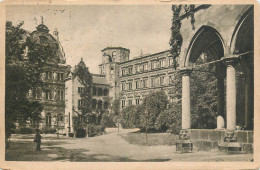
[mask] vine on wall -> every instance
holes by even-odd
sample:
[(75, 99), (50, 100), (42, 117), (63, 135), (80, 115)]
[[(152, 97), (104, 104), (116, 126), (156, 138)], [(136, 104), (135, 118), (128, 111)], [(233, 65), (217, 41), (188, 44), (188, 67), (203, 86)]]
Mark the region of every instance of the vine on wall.
[(82, 124), (86, 123), (85, 121), (87, 120), (87, 123), (91, 123), (88, 121), (90, 121), (89, 118), (92, 117), (92, 85), (93, 79), (91, 74), (85, 64), (83, 60), (81, 60), (76, 69), (74, 73), (76, 74), (73, 76), (77, 76), (78, 80), (84, 87), (81, 92), (80, 95), (82, 103), (81, 104), (81, 110), (82, 116), (86, 118), (87, 119), (82, 118), (79, 121), (80, 124)]

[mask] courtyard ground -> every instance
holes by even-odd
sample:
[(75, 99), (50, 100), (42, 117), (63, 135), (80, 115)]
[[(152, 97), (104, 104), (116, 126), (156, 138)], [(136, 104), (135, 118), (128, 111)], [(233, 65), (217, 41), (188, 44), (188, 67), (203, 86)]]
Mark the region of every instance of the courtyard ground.
[(91, 162), (100, 161), (104, 162), (109, 161), (117, 162), (150, 161), (154, 162), (167, 161), (174, 161), (207, 162), (224, 161), (228, 162), (235, 161), (249, 161), (253, 159), (253, 154), (241, 154), (231, 155), (220, 152), (218, 150), (204, 151), (196, 151), (192, 153), (183, 153), (185, 154), (176, 153), (176, 148), (174, 144), (177, 136), (163, 133), (161, 134), (148, 134), (147, 143), (146, 142), (145, 134), (139, 133), (131, 133), (136, 131), (139, 129), (120, 129), (119, 131), (115, 128), (108, 128), (105, 135), (88, 138), (69, 138), (62, 136), (57, 140), (56, 135), (43, 135), (41, 150), (40, 152), (35, 151), (36, 144), (33, 141), (33, 135), (12, 135), (10, 146), (10, 149), (6, 150), (5, 156), (6, 161), (52, 161)]

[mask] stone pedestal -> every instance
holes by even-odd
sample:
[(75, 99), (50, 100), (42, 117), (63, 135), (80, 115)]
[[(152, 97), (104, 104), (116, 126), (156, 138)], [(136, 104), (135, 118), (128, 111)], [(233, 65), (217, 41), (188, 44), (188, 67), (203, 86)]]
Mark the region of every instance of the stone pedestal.
[(226, 131), (224, 139), (224, 142), (221, 142), (218, 147), (220, 151), (224, 151), (228, 153), (242, 153), (242, 149), (241, 145), (237, 142), (237, 137), (235, 132), (233, 131)]
[(185, 153), (192, 152), (193, 150), (193, 144), (190, 139), (190, 130), (181, 130), (180, 134), (179, 135), (179, 139), (176, 143), (176, 152), (181, 153)]

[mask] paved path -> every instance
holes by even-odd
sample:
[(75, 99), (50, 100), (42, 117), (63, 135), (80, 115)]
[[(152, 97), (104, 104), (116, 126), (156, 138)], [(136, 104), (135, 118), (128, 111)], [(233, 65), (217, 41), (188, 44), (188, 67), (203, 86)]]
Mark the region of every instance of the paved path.
[(78, 139), (71, 141), (67, 141), (70, 143), (60, 145), (60, 147), (63, 147), (67, 149), (86, 149), (90, 151), (82, 153), (87, 154), (99, 154), (115, 156), (124, 157), (135, 160), (142, 160), (165, 159), (169, 159), (169, 157), (175, 150), (175, 146), (143, 146), (130, 144), (125, 141), (122, 137), (122, 135), (126, 135), (128, 133), (133, 132), (139, 130), (137, 129), (120, 129), (119, 133), (118, 133), (116, 128), (110, 128), (112, 129), (107, 129), (107, 134), (104, 135), (91, 138)]
[(182, 154), (176, 153), (176, 146), (168, 146), (164, 145), (158, 146), (145, 146), (130, 144), (123, 139), (121, 135), (125, 135), (128, 133), (133, 132), (139, 129), (120, 129), (119, 134), (116, 128), (107, 129), (107, 134), (91, 138), (77, 139), (68, 141), (68, 143), (59, 146), (68, 149), (86, 149), (90, 151), (82, 152), (87, 155), (100, 155), (95, 157), (101, 160), (109, 160), (113, 161), (113, 157), (119, 157), (126, 158), (130, 160), (145, 161), (247, 161), (252, 159), (252, 154), (228, 155), (222, 153), (216, 150), (210, 151), (202, 151), (191, 153)]
[[(51, 153), (47, 153), (48, 157), (55, 159), (59, 156), (58, 154), (64, 155), (57, 150), (57, 148), (64, 148), (64, 154), (68, 155), (63, 158), (59, 158), (54, 161), (119, 161), (185, 161), (189, 162), (220, 161), (248, 161), (253, 158), (253, 154), (249, 154), (229, 155), (222, 153), (217, 150), (205, 151), (196, 151), (193, 153), (188, 153), (182, 154), (176, 153), (176, 147), (174, 146), (160, 145), (162, 146), (146, 146), (130, 144), (121, 137), (128, 134), (128, 133), (137, 131), (139, 129), (120, 129), (118, 134), (117, 128), (108, 128), (105, 135), (95, 137), (87, 138), (64, 138), (58, 140), (54, 139), (52, 134), (52, 139), (47, 139), (48, 135), (45, 135), (46, 138), (43, 141), (42, 150)], [(33, 135), (29, 136), (17, 135), (10, 139), (12, 140), (19, 141), (32, 141)], [(53, 152), (53, 151), (55, 147), (57, 151)], [(52, 142), (56, 142), (53, 146)], [(26, 138), (28, 139), (22, 139), (22, 137)]]

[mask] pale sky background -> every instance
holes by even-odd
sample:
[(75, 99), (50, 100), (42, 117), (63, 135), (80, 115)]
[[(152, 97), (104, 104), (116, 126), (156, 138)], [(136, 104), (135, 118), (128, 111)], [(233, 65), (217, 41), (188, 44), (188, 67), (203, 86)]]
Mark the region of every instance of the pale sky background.
[(65, 6), (35, 6), (22, 5), (18, 6), (8, 6), (6, 12), (6, 20), (11, 21), (16, 25), (23, 20), (24, 22), (23, 28), (31, 32), (37, 29), (35, 27), (41, 23), (41, 15), (44, 19), (44, 23), (49, 29), (51, 34), (53, 34), (54, 29), (57, 28), (59, 32), (59, 38), (65, 52), (67, 63), (72, 66), (76, 65), (82, 57), (92, 73), (98, 73), (99, 71), (98, 65), (101, 64), (101, 50), (107, 47), (122, 47), (130, 49), (130, 59), (140, 55), (142, 49), (144, 54), (146, 53), (156, 53), (170, 48), (169, 44), (172, 13), (170, 5), (117, 5), (105, 5)]

